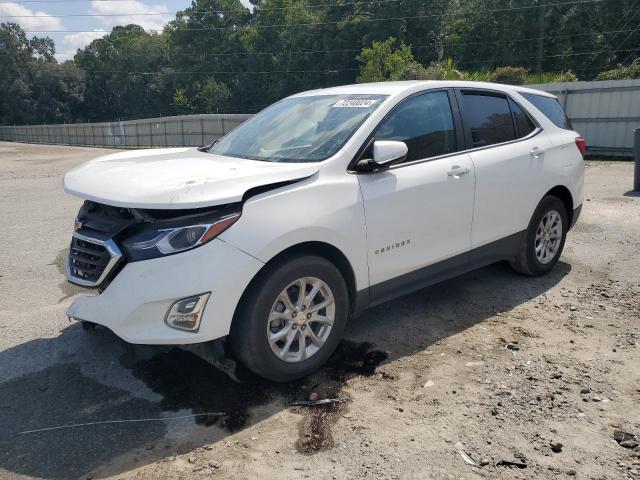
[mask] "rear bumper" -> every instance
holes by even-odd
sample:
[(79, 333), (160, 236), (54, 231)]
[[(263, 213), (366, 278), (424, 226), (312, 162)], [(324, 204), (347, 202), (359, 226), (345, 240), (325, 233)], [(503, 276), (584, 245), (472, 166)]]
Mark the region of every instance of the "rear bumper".
[(574, 209), (571, 219), (571, 223), (570, 224), (569, 229), (572, 229), (577, 222), (579, 218), (581, 213), (582, 205), (581, 205)]
[[(229, 333), (234, 312), (241, 296), (248, 284), (263, 265), (259, 260), (216, 238), (202, 247), (175, 255), (126, 264), (101, 294), (77, 298), (67, 310), (67, 315), (75, 319), (89, 321), (105, 326), (127, 342), (137, 344), (190, 344), (210, 341), (224, 336)], [(168, 326), (165, 322), (167, 311), (173, 303), (183, 298), (204, 292), (211, 292), (198, 332), (183, 331)]]

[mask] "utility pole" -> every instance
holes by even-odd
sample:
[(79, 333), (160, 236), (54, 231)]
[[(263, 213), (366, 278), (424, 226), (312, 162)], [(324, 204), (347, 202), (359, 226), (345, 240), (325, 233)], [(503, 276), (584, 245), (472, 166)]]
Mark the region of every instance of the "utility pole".
[(537, 25), (538, 37), (537, 41), (536, 64), (535, 69), (537, 73), (542, 73), (542, 63), (544, 52), (545, 19), (545, 4), (546, 0), (538, 0), (538, 6), (539, 4), (538, 12)]

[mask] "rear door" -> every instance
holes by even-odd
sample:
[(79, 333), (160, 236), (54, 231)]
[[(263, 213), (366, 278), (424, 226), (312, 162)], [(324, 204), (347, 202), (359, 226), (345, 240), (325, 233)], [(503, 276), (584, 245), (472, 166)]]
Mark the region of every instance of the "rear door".
[(576, 143), (576, 138), (582, 135), (574, 130), (564, 110), (556, 98), (528, 92), (520, 92), (520, 95), (537, 109), (557, 128), (547, 127), (544, 132), (553, 146), (548, 150), (545, 163), (556, 167), (554, 171), (550, 173), (549, 180), (556, 184), (563, 184), (569, 188), (572, 196), (574, 209), (583, 203), (584, 175), (584, 162), (583, 155)]
[(471, 241), (473, 249), (506, 238), (527, 228), (533, 209), (540, 199), (540, 185), (544, 183), (546, 154), (551, 145), (547, 137), (519, 104), (503, 92), (469, 89), (458, 89), (457, 93), (467, 143), (476, 173), (475, 200)]
[[(465, 256), (460, 254), (469, 250), (475, 179), (473, 164), (469, 155), (460, 151), (465, 149), (461, 129), (452, 91), (439, 90), (423, 92), (403, 100), (380, 124), (374, 134), (373, 140), (396, 140), (406, 142), (409, 153), (405, 162), (377, 172), (357, 174), (365, 209), (370, 280), (372, 285), (370, 292), (374, 303), (399, 292), (415, 290), (441, 273), (438, 269), (423, 268), (457, 255), (456, 264), (440, 266), (450, 268), (461, 267), (465, 262)], [(366, 158), (372, 153), (365, 150), (360, 158)]]
[(545, 131), (550, 141), (556, 148), (552, 149), (549, 153), (557, 157), (556, 163), (565, 167), (573, 167), (579, 170), (583, 165), (582, 154), (577, 152), (576, 141), (576, 137), (581, 134), (574, 131), (573, 127), (562, 107), (556, 98), (525, 92), (519, 93), (528, 101), (536, 107), (546, 118), (558, 128)]

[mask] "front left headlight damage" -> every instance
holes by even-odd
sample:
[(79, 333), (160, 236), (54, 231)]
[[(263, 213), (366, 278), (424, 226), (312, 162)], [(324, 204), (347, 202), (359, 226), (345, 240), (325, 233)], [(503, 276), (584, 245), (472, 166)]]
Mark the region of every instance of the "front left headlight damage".
[(199, 247), (214, 239), (226, 230), (240, 218), (241, 212), (239, 208), (227, 208), (207, 212), (202, 214), (189, 215), (177, 218), (143, 223), (139, 226), (121, 242), (122, 248), (128, 260), (133, 262), (150, 259), (173, 254)]

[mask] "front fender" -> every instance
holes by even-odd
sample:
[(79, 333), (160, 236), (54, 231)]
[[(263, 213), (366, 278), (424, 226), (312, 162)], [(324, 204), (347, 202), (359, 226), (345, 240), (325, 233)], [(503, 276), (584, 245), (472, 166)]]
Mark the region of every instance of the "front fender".
[(228, 230), (221, 235), (220, 239), (251, 255), (262, 262), (267, 262), (286, 249), (305, 242), (321, 242), (329, 244), (341, 251), (352, 266), (357, 290), (368, 288), (369, 282), (367, 263), (366, 232), (363, 203), (357, 179), (353, 176), (345, 172), (338, 177), (331, 175), (317, 175), (305, 180), (274, 191), (265, 193), (251, 198), (244, 204), (241, 218)]

